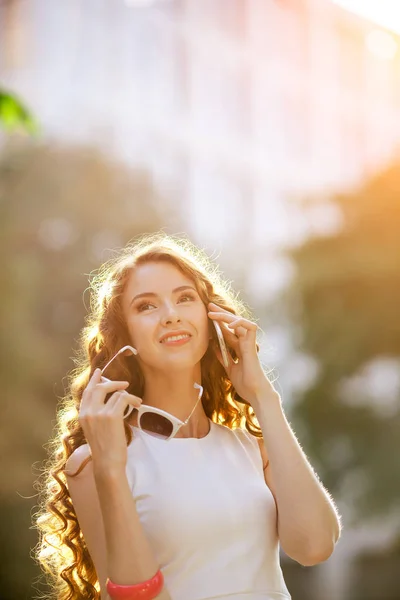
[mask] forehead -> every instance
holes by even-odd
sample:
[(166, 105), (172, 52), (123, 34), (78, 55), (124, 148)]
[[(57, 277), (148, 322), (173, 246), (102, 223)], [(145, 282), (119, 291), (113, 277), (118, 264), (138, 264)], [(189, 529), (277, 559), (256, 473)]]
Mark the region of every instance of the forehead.
[(148, 292), (161, 295), (170, 292), (177, 287), (184, 285), (189, 285), (195, 287), (194, 282), (173, 264), (166, 262), (151, 262), (135, 267), (129, 278), (125, 292), (130, 299), (136, 295)]

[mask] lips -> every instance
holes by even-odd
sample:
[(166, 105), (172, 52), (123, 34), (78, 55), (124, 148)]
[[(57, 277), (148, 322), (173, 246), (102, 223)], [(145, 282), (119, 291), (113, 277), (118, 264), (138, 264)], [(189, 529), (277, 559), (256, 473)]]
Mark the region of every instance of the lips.
[(171, 338), (175, 338), (179, 336), (185, 337), (186, 338), (190, 338), (191, 334), (187, 331), (183, 330), (179, 330), (175, 331), (172, 331), (165, 334), (160, 338), (159, 342), (162, 343), (170, 339)]

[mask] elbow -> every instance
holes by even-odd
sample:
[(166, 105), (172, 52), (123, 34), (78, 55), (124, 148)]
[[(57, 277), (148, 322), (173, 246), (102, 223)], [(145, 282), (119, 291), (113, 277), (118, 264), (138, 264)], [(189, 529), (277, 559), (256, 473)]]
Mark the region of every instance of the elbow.
[(335, 546), (335, 539), (325, 541), (323, 544), (316, 545), (312, 543), (303, 543), (300, 548), (298, 545), (295, 549), (286, 549), (282, 546), (286, 554), (301, 565), (305, 567), (310, 567), (319, 564), (328, 560), (333, 553)]
[(341, 534), (341, 525), (338, 519), (333, 528), (324, 532), (320, 535), (311, 535), (309, 534), (305, 537), (296, 536), (296, 543), (293, 543), (292, 537), (288, 540), (281, 539), (281, 544), (283, 549), (288, 556), (303, 566), (307, 567), (316, 565), (329, 559), (333, 553), (337, 542)]
[(338, 525), (338, 528), (334, 531), (333, 535), (324, 542), (324, 544), (319, 546), (320, 547), (313, 548), (313, 551), (309, 553), (309, 557), (311, 564), (305, 566), (313, 566), (320, 563), (324, 562), (330, 558), (334, 551), (336, 544), (340, 537), (341, 532), (340, 525)]
[(319, 564), (328, 560), (333, 553), (335, 546), (335, 540), (334, 539), (327, 541), (322, 545), (313, 547), (311, 546), (307, 551), (302, 553), (299, 557), (298, 562), (303, 566), (309, 567)]
[(328, 546), (321, 550), (305, 554), (301, 558), (298, 562), (303, 566), (308, 567), (314, 566), (321, 563), (326, 561), (332, 555), (334, 548), (333, 544), (332, 546)]

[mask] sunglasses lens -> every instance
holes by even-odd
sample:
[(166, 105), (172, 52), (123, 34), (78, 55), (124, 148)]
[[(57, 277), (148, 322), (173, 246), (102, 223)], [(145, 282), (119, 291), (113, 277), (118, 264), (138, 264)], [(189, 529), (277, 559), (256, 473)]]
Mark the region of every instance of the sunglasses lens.
[(173, 429), (173, 423), (163, 416), (152, 412), (146, 412), (140, 416), (140, 425), (141, 429), (147, 433), (156, 437), (163, 438), (167, 438), (171, 436)]

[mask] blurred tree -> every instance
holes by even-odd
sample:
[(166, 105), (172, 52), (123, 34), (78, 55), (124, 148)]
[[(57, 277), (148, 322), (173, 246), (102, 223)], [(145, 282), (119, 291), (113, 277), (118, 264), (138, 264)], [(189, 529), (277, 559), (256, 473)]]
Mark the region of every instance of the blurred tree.
[(0, 427), (0, 448), (4, 458), (0, 467), (0, 502), (3, 529), (0, 560), (1, 600), (30, 597), (30, 580), (39, 573), (29, 555), (29, 547), (33, 547), (37, 540), (35, 531), (29, 531), (30, 511), (35, 504), (35, 498), (24, 499), (34, 494), (32, 484), (38, 473), (39, 462), (45, 457), (43, 446), (48, 440), (55, 422), (56, 404), (64, 392), (62, 378), (74, 367), (71, 357), (79, 331), (84, 323), (87, 280), (89, 273), (110, 256), (111, 249), (121, 247), (138, 234), (159, 230), (162, 225), (174, 226), (174, 212), (167, 200), (160, 195), (146, 172), (111, 163), (97, 152), (89, 149), (72, 149), (24, 143), (23, 147), (11, 145), (0, 158), (0, 290), (0, 375), (2, 383), (2, 417)]
[[(391, 392), (391, 407), (383, 404), (383, 396), (376, 399), (372, 384), (368, 387), (365, 377), (371, 367), (383, 359), (389, 360), (399, 376), (400, 342), (400, 273), (400, 163), (394, 165), (365, 183), (357, 192), (332, 198), (343, 214), (343, 225), (339, 233), (328, 237), (313, 237), (300, 247), (289, 250), (287, 254), (294, 262), (296, 274), (290, 289), (285, 293), (286, 306), (295, 325), (298, 349), (314, 357), (318, 364), (318, 373), (312, 386), (298, 398), (292, 413), (294, 419), (304, 426), (306, 448), (322, 479), (333, 495), (344, 499), (352, 511), (354, 523), (370, 517), (384, 515), (398, 506), (400, 484), (397, 475), (400, 450), (400, 430), (399, 389), (394, 383)], [(365, 386), (348, 385), (361, 377)], [(382, 370), (378, 377), (382, 386), (386, 376)]]
[(34, 118), (28, 109), (16, 95), (0, 87), (0, 127), (1, 127), (8, 131), (23, 130), (33, 134), (38, 132), (38, 125)]
[(386, 600), (399, 600), (400, 594), (399, 569), (400, 559), (400, 538), (390, 546), (382, 551), (382, 549), (376, 549), (362, 552), (354, 562), (351, 574), (351, 578), (352, 600), (379, 600), (383, 598)]

